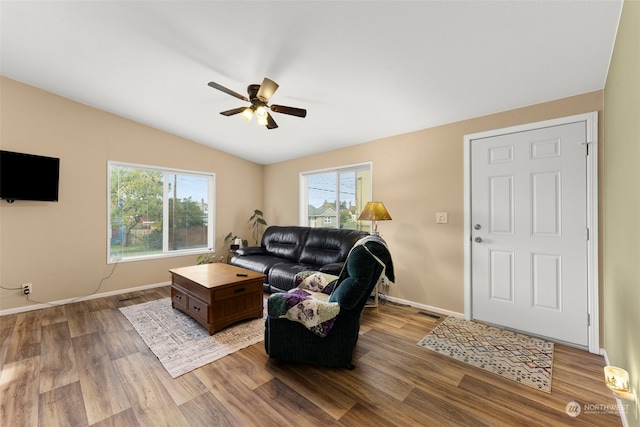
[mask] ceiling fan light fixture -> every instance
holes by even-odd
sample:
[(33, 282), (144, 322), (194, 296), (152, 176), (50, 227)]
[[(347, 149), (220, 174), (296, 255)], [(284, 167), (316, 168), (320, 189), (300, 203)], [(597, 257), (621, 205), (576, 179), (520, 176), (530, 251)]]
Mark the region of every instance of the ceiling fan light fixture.
[(264, 106), (260, 106), (256, 108), (257, 125), (262, 126), (266, 126), (268, 123), (267, 115), (268, 115), (267, 109)]
[(260, 126), (265, 126), (269, 123), (268, 122), (267, 118), (266, 113), (263, 117), (258, 115), (257, 118), (257, 125)]
[(253, 116), (253, 110), (250, 108), (246, 108), (242, 113), (242, 117), (246, 122), (250, 122)]
[(258, 126), (263, 126), (270, 130), (278, 128), (278, 125), (273, 118), (269, 111), (285, 114), (298, 117), (306, 117), (306, 110), (304, 109), (279, 105), (268, 105), (269, 100), (279, 86), (273, 81), (265, 77), (261, 85), (251, 84), (247, 87), (247, 91), (248, 97), (233, 91), (215, 82), (209, 82), (208, 86), (246, 102), (252, 103), (249, 107), (241, 107), (223, 111), (219, 114), (226, 116), (241, 115), (244, 121), (248, 122), (252, 120), (253, 115), (255, 115)]
[(266, 121), (267, 112), (266, 108), (263, 106), (258, 106), (256, 110), (256, 114), (259, 119), (263, 117)]

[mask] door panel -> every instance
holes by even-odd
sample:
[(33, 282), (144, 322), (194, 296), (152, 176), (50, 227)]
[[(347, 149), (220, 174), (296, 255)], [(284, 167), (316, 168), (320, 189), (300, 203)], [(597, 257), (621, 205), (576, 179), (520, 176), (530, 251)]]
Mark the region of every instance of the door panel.
[(513, 222), (514, 205), (513, 188), (513, 176), (499, 176), (495, 177), (490, 177), (490, 208), (491, 230), (492, 234), (507, 234), (511, 235), (514, 233)]
[(537, 237), (550, 236), (561, 237), (561, 193), (560, 172), (555, 171), (548, 173), (538, 173), (532, 175), (532, 197), (531, 201), (532, 209), (532, 235)]
[(561, 258), (556, 255), (532, 254), (532, 273), (533, 307), (537, 308), (548, 309), (559, 311), (562, 307), (560, 298), (562, 294), (561, 283)]
[(586, 125), (583, 121), (569, 124), (471, 140), (471, 220), (474, 225), (471, 235), (473, 242), (471, 246), (472, 316), (475, 319), (583, 346), (588, 345), (587, 218), (586, 153), (585, 145)]
[(491, 251), (490, 254), (491, 259), (490, 276), (491, 299), (501, 301), (512, 303), (514, 302), (514, 253), (505, 251)]

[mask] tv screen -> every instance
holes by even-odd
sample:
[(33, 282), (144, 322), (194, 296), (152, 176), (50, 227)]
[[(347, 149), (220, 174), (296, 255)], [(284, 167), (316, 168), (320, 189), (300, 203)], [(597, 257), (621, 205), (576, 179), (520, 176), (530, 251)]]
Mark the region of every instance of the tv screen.
[(60, 159), (57, 158), (0, 150), (0, 199), (5, 199), (11, 202), (15, 200), (50, 201), (58, 201), (59, 173), (59, 167)]

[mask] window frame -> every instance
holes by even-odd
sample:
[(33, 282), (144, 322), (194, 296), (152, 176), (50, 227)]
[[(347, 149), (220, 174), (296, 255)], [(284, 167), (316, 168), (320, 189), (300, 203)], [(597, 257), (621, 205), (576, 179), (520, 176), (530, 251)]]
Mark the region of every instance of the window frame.
[[(141, 164), (109, 160), (107, 164), (107, 219), (106, 223), (107, 233), (106, 238), (107, 254), (107, 264), (175, 257), (215, 252), (216, 198), (216, 174), (212, 172), (197, 171)], [(169, 184), (166, 177), (171, 174), (196, 176), (208, 179), (207, 228), (207, 246), (203, 248), (176, 249), (168, 250), (168, 227), (163, 227), (162, 252), (158, 253), (123, 257), (111, 255), (111, 239), (112, 235), (111, 212), (111, 172), (113, 167), (120, 167), (161, 172), (163, 176), (162, 216), (164, 224), (169, 224), (168, 218), (169, 192)]]
[[(309, 194), (308, 187), (308, 177), (312, 175), (331, 173), (339, 174), (347, 172), (360, 170), (368, 168), (370, 177), (369, 182), (369, 194), (371, 194), (371, 200), (364, 200), (360, 201), (362, 205), (361, 209), (363, 209), (365, 204), (369, 201), (373, 200), (373, 163), (372, 161), (347, 165), (301, 172), (299, 175), (299, 225), (304, 226), (309, 226), (308, 221), (308, 212), (309, 214), (308, 203)], [(340, 209), (337, 209), (341, 202), (337, 200), (335, 223), (335, 228), (340, 230)], [(357, 229), (361, 230), (367, 228), (361, 221), (357, 221)], [(339, 197), (339, 181), (336, 182), (336, 193)]]

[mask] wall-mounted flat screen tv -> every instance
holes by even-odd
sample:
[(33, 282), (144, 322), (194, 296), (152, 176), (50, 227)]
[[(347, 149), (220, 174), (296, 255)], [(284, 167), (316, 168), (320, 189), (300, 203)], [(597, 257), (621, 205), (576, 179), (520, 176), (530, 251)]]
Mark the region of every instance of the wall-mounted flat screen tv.
[(17, 200), (46, 201), (58, 201), (59, 185), (59, 171), (60, 159), (56, 158), (8, 151), (0, 150), (0, 199), (5, 199), (10, 202)]

